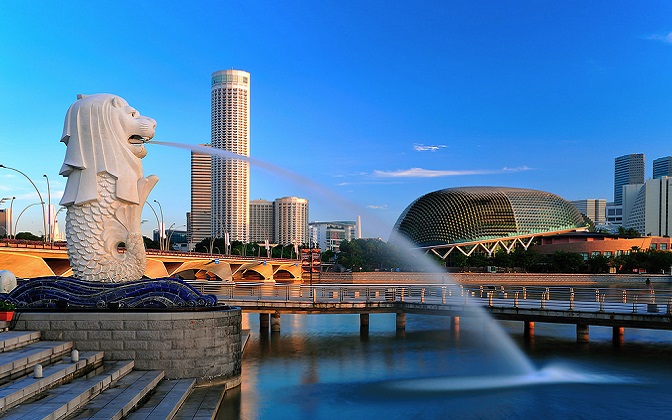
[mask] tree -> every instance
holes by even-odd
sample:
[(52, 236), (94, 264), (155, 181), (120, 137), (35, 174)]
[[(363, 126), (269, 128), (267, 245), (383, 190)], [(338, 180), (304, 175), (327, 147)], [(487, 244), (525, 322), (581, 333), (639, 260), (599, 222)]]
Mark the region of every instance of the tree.
[(561, 251), (556, 251), (551, 257), (551, 266), (555, 272), (562, 272), (571, 273), (578, 272), (580, 267), (584, 264), (583, 256), (581, 254), (577, 253)]
[(618, 234), (620, 237), (629, 238), (641, 237), (641, 235), (636, 229), (632, 228), (625, 228), (619, 225), (618, 230)]

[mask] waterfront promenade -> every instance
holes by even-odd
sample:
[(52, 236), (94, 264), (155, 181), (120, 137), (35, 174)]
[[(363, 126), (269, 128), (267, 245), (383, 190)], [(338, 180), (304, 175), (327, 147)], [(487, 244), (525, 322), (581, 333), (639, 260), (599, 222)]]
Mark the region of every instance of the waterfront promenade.
[(477, 317), (488, 313), (496, 319), (522, 321), (525, 337), (533, 338), (535, 323), (556, 323), (576, 325), (577, 342), (589, 342), (589, 326), (605, 326), (613, 328), (613, 341), (622, 342), (625, 328), (672, 330), (672, 293), (666, 290), (658, 291), (650, 288), (608, 286), (598, 287), (491, 285), (438, 285), (434, 284), (416, 285), (349, 284), (345, 285), (320, 284), (316, 285), (245, 283), (217, 284), (202, 282), (192, 284), (203, 292), (216, 294), (221, 302), (240, 307), (243, 311), (260, 313), (262, 328), (270, 326), (272, 330), (280, 331), (280, 314), (333, 314), (342, 313), (359, 314), (362, 328), (368, 327), (370, 313), (397, 313), (396, 328), (404, 330), (407, 313), (452, 317), (453, 325), (459, 325), (459, 318), (464, 316)]

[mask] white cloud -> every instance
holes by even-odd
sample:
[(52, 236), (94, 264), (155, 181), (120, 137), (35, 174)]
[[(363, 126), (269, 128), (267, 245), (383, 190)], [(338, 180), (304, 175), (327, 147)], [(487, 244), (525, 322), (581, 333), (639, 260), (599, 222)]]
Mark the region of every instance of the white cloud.
[(446, 148), (448, 146), (444, 145), (432, 145), (414, 144), (412, 148), (416, 151), (430, 151), (434, 152), (442, 148)]
[(532, 169), (526, 166), (522, 166), (524, 167), (512, 168), (505, 167), (499, 170), (434, 170), (419, 168), (415, 168), (393, 171), (384, 171), (376, 170), (372, 173), (377, 177), (392, 178), (423, 178), (442, 177), (457, 176), (484, 175), (526, 171)]
[(647, 39), (652, 40), (660, 41), (668, 44), (672, 44), (672, 32), (669, 33), (665, 35), (658, 35), (656, 34), (648, 36)]
[(387, 205), (385, 204), (383, 205), (367, 205), (366, 208), (373, 209), (386, 209), (387, 207)]

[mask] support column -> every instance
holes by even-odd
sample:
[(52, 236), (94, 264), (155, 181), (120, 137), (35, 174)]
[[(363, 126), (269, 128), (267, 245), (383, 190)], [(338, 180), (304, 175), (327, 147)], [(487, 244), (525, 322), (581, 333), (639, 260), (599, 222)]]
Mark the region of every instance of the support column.
[(264, 331), (265, 330), (267, 331), (269, 327), (269, 313), (260, 313), (259, 316), (260, 326), (260, 330)]
[(529, 321), (525, 321), (524, 324), (524, 336), (525, 340), (532, 340), (534, 337), (534, 322)]
[(588, 343), (589, 341), (589, 325), (585, 324), (577, 324), (576, 328), (577, 342), (580, 343)]
[(623, 344), (624, 340), (624, 327), (614, 326), (613, 328), (612, 337), (612, 341), (614, 345), (619, 345)]
[(368, 329), (369, 325), (369, 322), (370, 314), (366, 313), (362, 313), (361, 315), (360, 313), (360, 329)]
[(451, 329), (454, 330), (459, 330), (460, 321), (460, 317), (458, 316), (452, 316), (451, 319)]
[(280, 330), (280, 313), (276, 312), (271, 314), (271, 332), (279, 332)]
[(405, 330), (406, 324), (406, 313), (396, 313), (396, 329), (399, 330)]

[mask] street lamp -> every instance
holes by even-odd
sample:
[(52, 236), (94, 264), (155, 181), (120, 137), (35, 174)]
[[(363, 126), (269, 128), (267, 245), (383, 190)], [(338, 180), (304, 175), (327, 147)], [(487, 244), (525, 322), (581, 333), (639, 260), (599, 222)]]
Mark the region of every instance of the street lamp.
[(163, 241), (165, 235), (165, 231), (163, 230), (165, 227), (164, 216), (160, 202), (159, 203), (156, 199), (152, 200), (159, 206), (161, 217), (161, 225), (159, 231), (159, 238), (161, 242), (161, 250), (164, 250), (163, 244), (162, 239)]
[[(20, 218), (25, 211), (29, 208), (33, 206), (41, 204), (44, 205), (44, 202), (40, 202), (42, 203), (34, 203), (30, 204), (23, 209), (19, 214), (14, 225), (13, 231), (16, 232), (17, 230), (18, 220), (19, 222)], [(14, 238), (16, 237), (16, 233), (14, 233)]]
[(148, 202), (145, 203), (150, 207), (150, 208), (154, 214), (157, 222), (157, 231), (159, 235), (159, 240), (160, 250), (162, 250), (161, 237), (161, 223), (155, 210), (152, 205)]
[(48, 207), (47, 205), (48, 213), (48, 234), (47, 239), (51, 244), (52, 240), (52, 226), (53, 222), (52, 218), (51, 201), (50, 186), (49, 179), (46, 173), (42, 175), (46, 179), (48, 192)]
[(167, 250), (170, 250), (170, 241), (173, 235), (173, 233), (179, 228), (184, 227), (187, 225), (182, 225), (178, 226), (173, 229), (173, 225), (174, 227), (176, 223), (172, 223), (169, 229), (167, 230), (170, 232), (167, 238), (167, 241), (166, 246)]
[[(7, 169), (12, 170), (19, 173), (25, 177), (32, 185), (35, 189), (37, 193), (40, 200), (42, 206), (43, 220), (43, 230), (46, 240), (46, 214), (45, 210), (44, 201), (39, 190), (34, 183), (26, 174), (19, 170), (14, 168), (8, 167), (4, 165), (0, 164), (0, 168), (4, 168)], [(35, 204), (40, 204), (39, 202)]]

